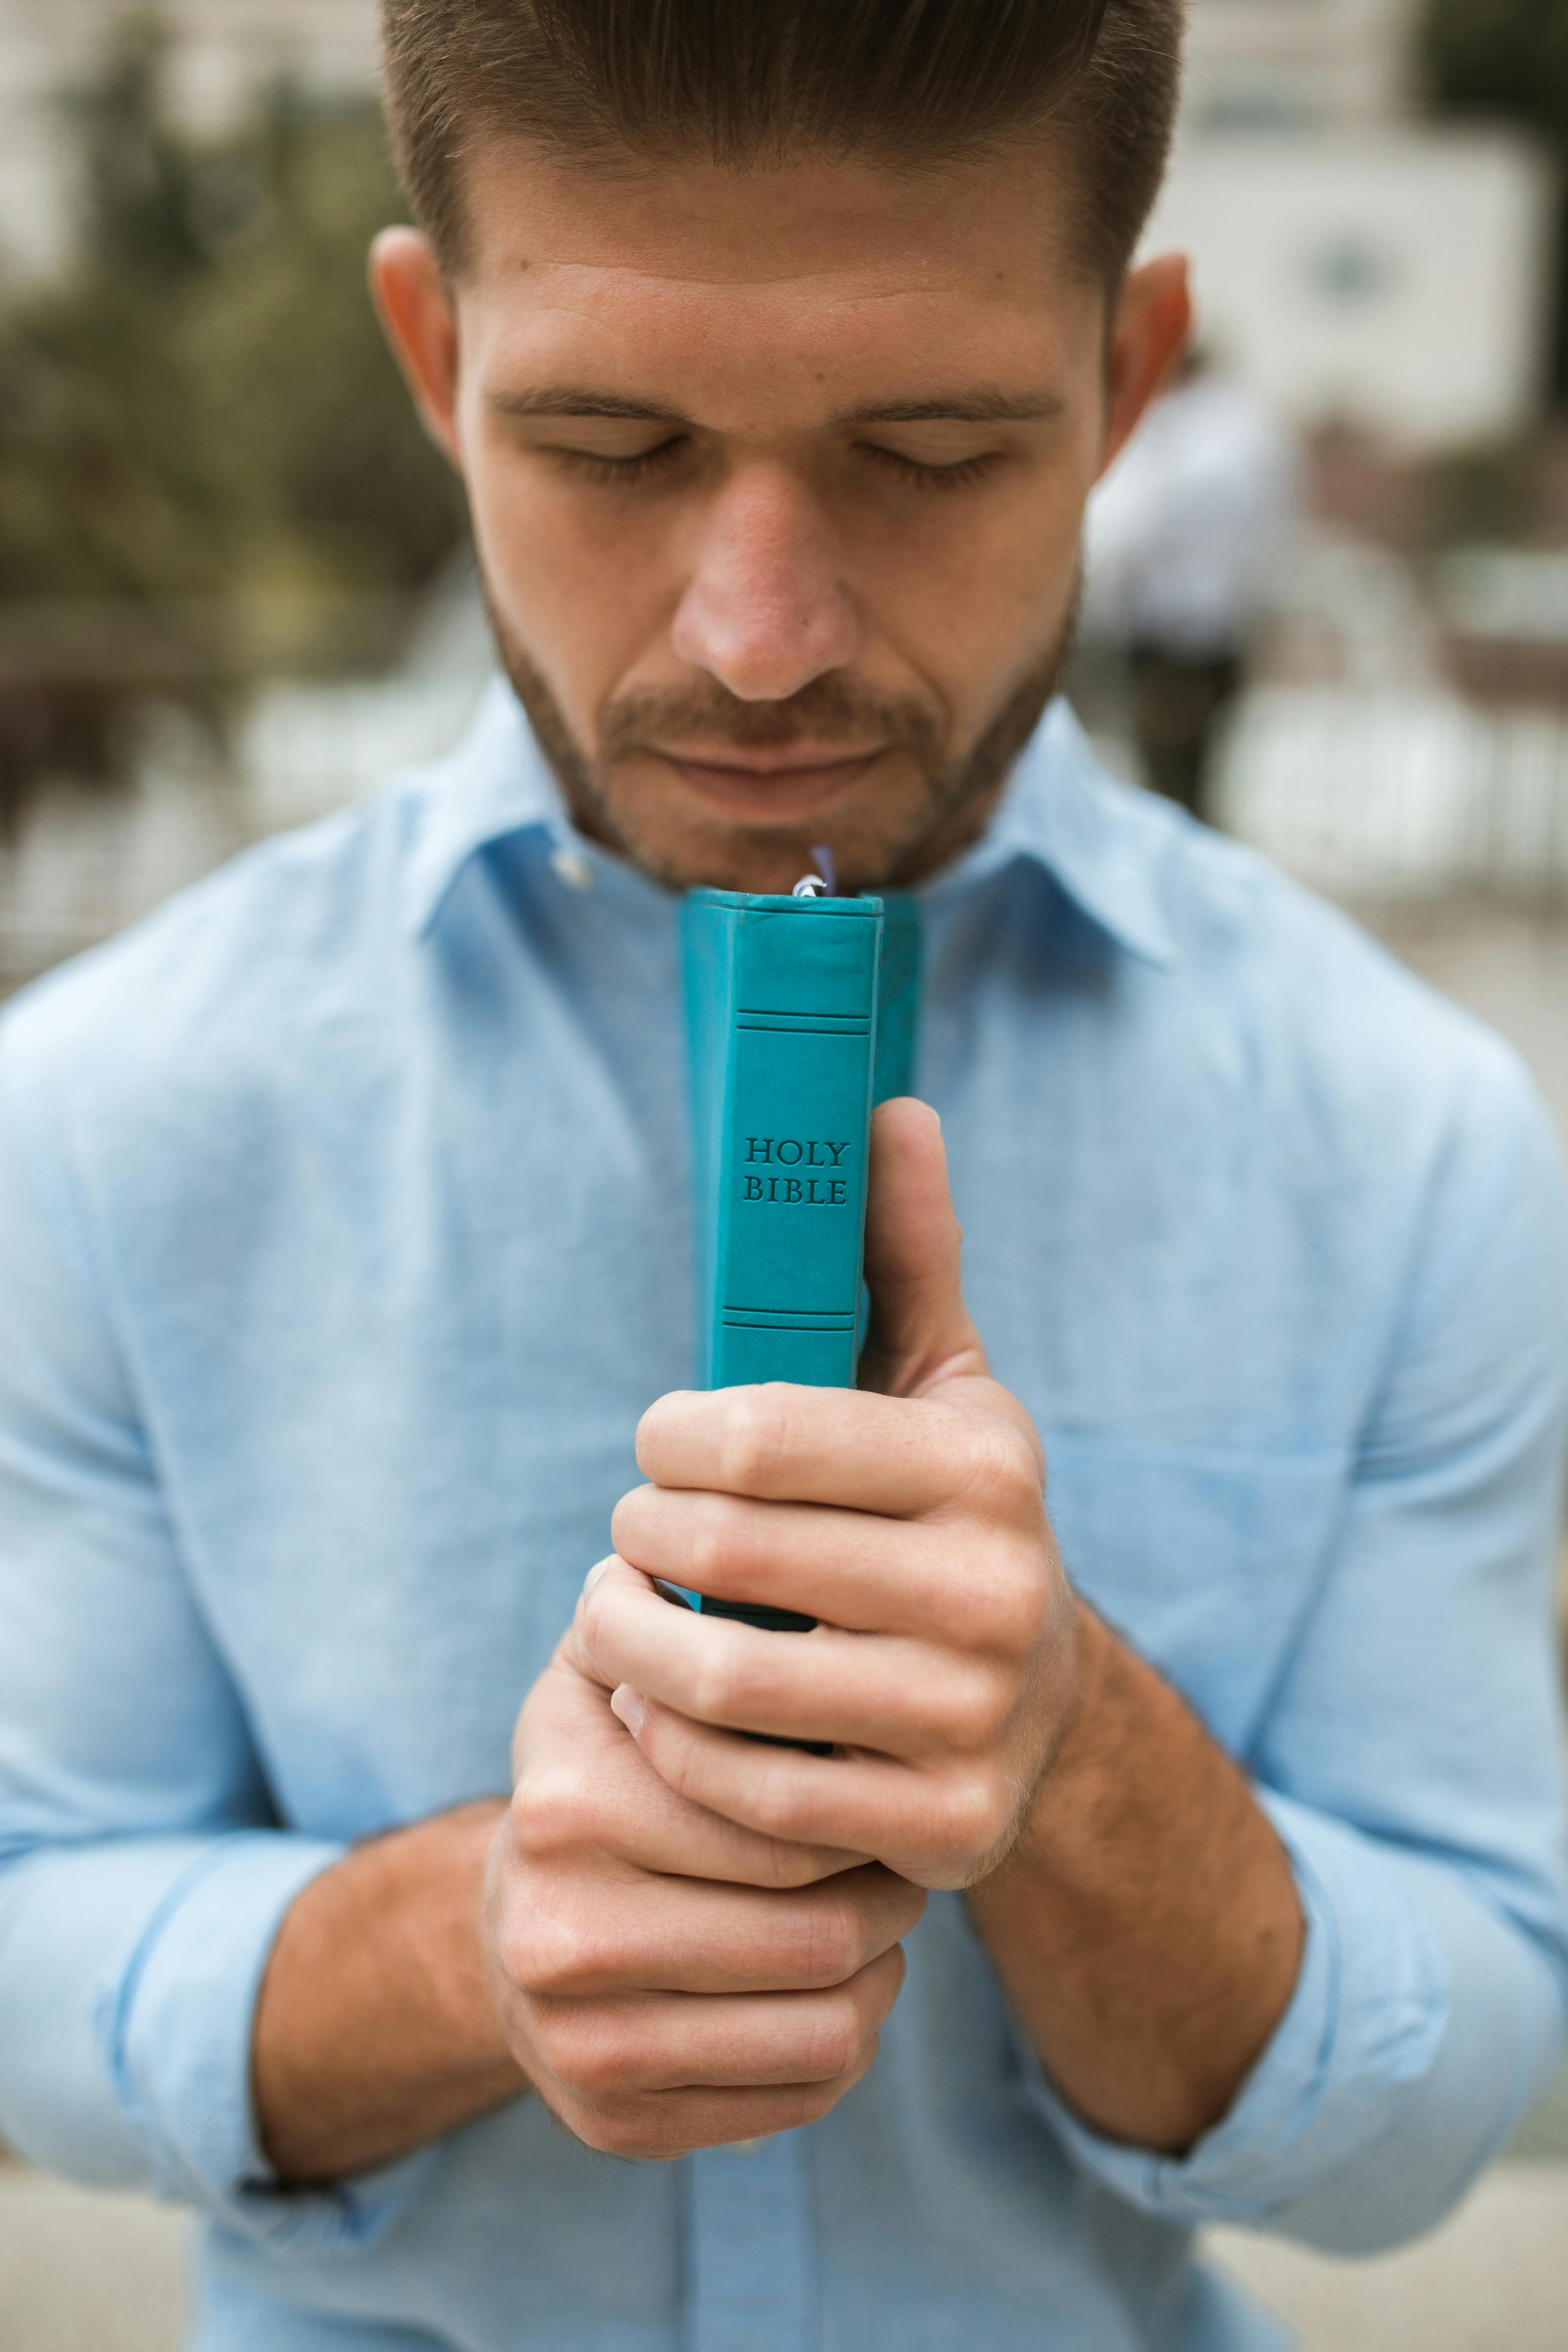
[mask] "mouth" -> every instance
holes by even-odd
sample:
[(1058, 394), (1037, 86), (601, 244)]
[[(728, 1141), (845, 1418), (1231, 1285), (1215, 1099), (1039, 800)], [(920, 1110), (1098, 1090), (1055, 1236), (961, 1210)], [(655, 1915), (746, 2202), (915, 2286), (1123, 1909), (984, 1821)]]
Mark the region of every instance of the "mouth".
[(773, 751), (726, 747), (695, 752), (652, 746), (653, 755), (671, 770), (685, 786), (715, 810), (736, 820), (786, 824), (816, 814), (857, 783), (889, 748), (883, 744), (848, 753), (838, 748), (794, 744)]

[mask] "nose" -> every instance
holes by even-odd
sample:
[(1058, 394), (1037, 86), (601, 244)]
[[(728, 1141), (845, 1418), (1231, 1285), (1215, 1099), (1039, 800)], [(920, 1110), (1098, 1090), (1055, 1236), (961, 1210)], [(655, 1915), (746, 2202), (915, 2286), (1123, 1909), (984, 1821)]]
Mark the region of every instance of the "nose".
[(679, 659), (707, 671), (739, 698), (749, 701), (785, 699), (825, 673), (851, 663), (859, 648), (860, 625), (854, 604), (838, 574), (833, 534), (808, 489), (780, 468), (757, 464), (730, 477), (705, 517), (696, 563), (678, 607), (672, 631), (673, 648)]

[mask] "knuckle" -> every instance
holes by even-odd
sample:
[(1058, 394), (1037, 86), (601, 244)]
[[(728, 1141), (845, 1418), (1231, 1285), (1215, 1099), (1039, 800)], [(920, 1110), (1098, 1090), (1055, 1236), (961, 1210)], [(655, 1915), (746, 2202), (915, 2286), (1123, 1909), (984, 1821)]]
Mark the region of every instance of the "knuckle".
[(933, 1727), (945, 1745), (964, 1752), (984, 1748), (993, 1739), (1005, 1719), (1007, 1709), (998, 1676), (978, 1664), (951, 1667), (933, 1709)]
[(689, 1561), (693, 1582), (699, 1590), (707, 1590), (712, 1583), (721, 1580), (728, 1561), (728, 1549), (719, 1515), (710, 1508), (704, 1507), (696, 1513), (689, 1536)]
[(816, 1801), (797, 1785), (786, 1763), (764, 1769), (755, 1786), (752, 1801), (754, 1823), (766, 1836), (806, 1844), (816, 1841)]
[(944, 1810), (947, 1847), (955, 1860), (972, 1862), (991, 1850), (1005, 1828), (1005, 1811), (992, 1775), (975, 1771), (961, 1776), (948, 1794)]
[(710, 1578), (722, 1579), (746, 1567), (750, 1548), (746, 1540), (747, 1517), (731, 1497), (721, 1494), (702, 1496), (692, 1510), (689, 1537), (692, 1565)]
[(719, 1724), (747, 1724), (760, 1712), (766, 1713), (775, 1697), (775, 1678), (766, 1656), (755, 1657), (746, 1638), (725, 1627), (710, 1643), (696, 1670), (693, 1689), (694, 1709), (700, 1720)]
[(628, 2055), (619, 2034), (605, 2011), (574, 2003), (557, 2015), (542, 2038), (552, 2072), (579, 2099), (596, 2108), (603, 2108), (628, 2085)]
[(752, 1493), (763, 1490), (784, 1444), (788, 1413), (780, 1400), (769, 1387), (733, 1390), (728, 1396), (720, 1434), (720, 1462), (724, 1483), (732, 1492)]
[(567, 2000), (582, 1995), (589, 1986), (602, 1980), (608, 1969), (610, 1956), (607, 1940), (596, 1926), (555, 1908), (540, 1906), (518, 1932), (519, 1957), (525, 1973), (515, 1975), (512, 1980), (539, 1999)]
[(1043, 1489), (1038, 1461), (1024, 1433), (1001, 1418), (990, 1418), (973, 1433), (970, 1490), (989, 1515), (1007, 1520), (1029, 1521), (1040, 1511)]
[(692, 1685), (692, 1710), (700, 1721), (723, 1725), (732, 1719), (741, 1698), (740, 1681), (727, 1629), (710, 1641), (695, 1669)]
[(574, 1848), (585, 1842), (595, 1816), (595, 1795), (575, 1766), (563, 1760), (530, 1775), (517, 1786), (512, 1803), (512, 1832), (518, 1850), (526, 1856), (542, 1857)]
[(836, 1995), (824, 2000), (813, 2022), (805, 2079), (830, 2082), (847, 2072), (858, 2057), (867, 2032), (857, 2003), (847, 1995)]
[(835, 1986), (856, 1975), (864, 1964), (869, 1938), (862, 1911), (850, 1894), (836, 1890), (814, 1901), (808, 1912), (805, 1970), (808, 1981), (826, 1986)]
[(1026, 1655), (1034, 1652), (1044, 1639), (1049, 1623), (1051, 1601), (1048, 1580), (1037, 1549), (1002, 1553), (988, 1578), (976, 1577), (967, 1596), (973, 1633), (988, 1649), (1010, 1655)]

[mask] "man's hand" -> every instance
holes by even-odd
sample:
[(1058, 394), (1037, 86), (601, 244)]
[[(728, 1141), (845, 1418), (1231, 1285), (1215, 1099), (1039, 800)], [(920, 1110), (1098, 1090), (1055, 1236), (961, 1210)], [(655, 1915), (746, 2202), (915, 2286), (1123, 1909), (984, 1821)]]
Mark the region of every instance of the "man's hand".
[[(927, 1887), (961, 1887), (1011, 2004), (1065, 2096), (1100, 2129), (1140, 2145), (1181, 2151), (1223, 2115), (1288, 2003), (1303, 1947), (1301, 1911), (1286, 1853), (1243, 1775), (1173, 1690), (1069, 1592), (1046, 1519), (1039, 1444), (1024, 1408), (992, 1379), (959, 1287), (959, 1245), (936, 1119), (919, 1105), (884, 1105), (874, 1123), (867, 1263), (876, 1319), (858, 1393), (779, 1387), (665, 1397), (643, 1418), (637, 1454), (651, 1483), (623, 1499), (613, 1524), (618, 1557), (590, 1581), (577, 1616), (577, 1653), (672, 1794), (759, 1835), (849, 1848)], [(805, 1635), (777, 1634), (671, 1607), (653, 1587), (656, 1577), (727, 1599), (773, 1603), (823, 1621)], [(742, 1731), (836, 1743), (830, 1758), (748, 1740)]]
[[(617, 1556), (587, 1589), (577, 1619), (582, 1654), (666, 1786), (684, 1798), (766, 1837), (852, 1849), (924, 1887), (964, 1887), (991, 1872), (1011, 1847), (1073, 1711), (1078, 1614), (1046, 1520), (1040, 1444), (1022, 1406), (992, 1378), (960, 1289), (960, 1247), (935, 1114), (911, 1100), (885, 1107), (875, 1120), (867, 1260), (876, 1318), (865, 1376), (884, 1394), (776, 1386), (666, 1396), (643, 1417), (637, 1459), (652, 1483), (624, 1497), (612, 1524)], [(721, 1599), (775, 1603), (823, 1620), (810, 1634), (787, 1637), (671, 1607), (649, 1580), (658, 1577)], [(743, 1731), (835, 1744), (831, 1759), (754, 1743)]]
[(471, 1805), (365, 1843), (306, 1886), (288, 1913), (268, 1965), (257, 2011), (252, 2065), (260, 2137), (281, 2179), (295, 2184), (329, 2180), (379, 2164), (533, 2088), (590, 2147), (626, 2156), (665, 2156), (784, 2129), (825, 2114), (867, 2070), (903, 1976), (899, 1940), (920, 1917), (924, 1895), (859, 1854), (781, 1844), (696, 1809), (666, 1788), (610, 1713), (607, 1691), (583, 1673), (571, 1631), (523, 1706), (514, 1741), (514, 1797)]
[(860, 1853), (777, 1841), (702, 1811), (669, 1789), (631, 1743), (609, 1710), (606, 1690), (583, 1670), (574, 1628), (525, 1703), (514, 1741), (515, 1797), (491, 1851), (484, 1914), (497, 2007), (514, 2059), (558, 2116), (591, 2147), (622, 2156), (664, 2158), (794, 2127), (826, 2114), (867, 2070), (904, 1975), (899, 1941), (921, 1916), (923, 1895)]
[[(1223, 2113), (1288, 2002), (1302, 1951), (1302, 1918), (1288, 1859), (1246, 1780), (1175, 1693), (1069, 1593), (1045, 1520), (1039, 1447), (1023, 1408), (991, 1379), (958, 1286), (958, 1245), (935, 1119), (916, 1104), (878, 1113), (867, 1255), (877, 1314), (867, 1375), (882, 1393), (773, 1389), (665, 1399), (645, 1417), (638, 1444), (652, 1484), (625, 1499), (614, 1523), (620, 1557), (590, 1574), (574, 1624), (519, 1717), (510, 1807), (476, 1806), (371, 1843), (306, 1887), (283, 1925), (259, 2002), (254, 2063), (263, 2138), (285, 2179), (317, 2179), (384, 2158), (532, 2086), (594, 2148), (663, 2158), (790, 2127), (825, 2114), (866, 2071), (903, 1976), (899, 1942), (921, 1915), (923, 1886), (960, 1886), (1011, 2004), (1064, 2095), (1099, 2128), (1142, 2145), (1181, 2150)], [(648, 1580), (657, 1574), (717, 1595), (804, 1609), (825, 1621), (807, 1635), (773, 1634), (671, 1607)], [(740, 1728), (836, 1742), (830, 1759), (745, 1740)]]

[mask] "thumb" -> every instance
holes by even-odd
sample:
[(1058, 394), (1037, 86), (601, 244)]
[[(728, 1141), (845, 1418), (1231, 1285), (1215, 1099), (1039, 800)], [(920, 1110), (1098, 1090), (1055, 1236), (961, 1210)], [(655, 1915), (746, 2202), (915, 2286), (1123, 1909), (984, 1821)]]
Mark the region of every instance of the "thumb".
[(932, 1109), (910, 1097), (886, 1102), (875, 1111), (871, 1127), (865, 1264), (871, 1301), (870, 1328), (858, 1385), (898, 1396), (930, 1395), (955, 1381), (989, 1374), (984, 1347), (963, 1301), (961, 1267), (962, 1234), (952, 1202), (940, 1118)]

